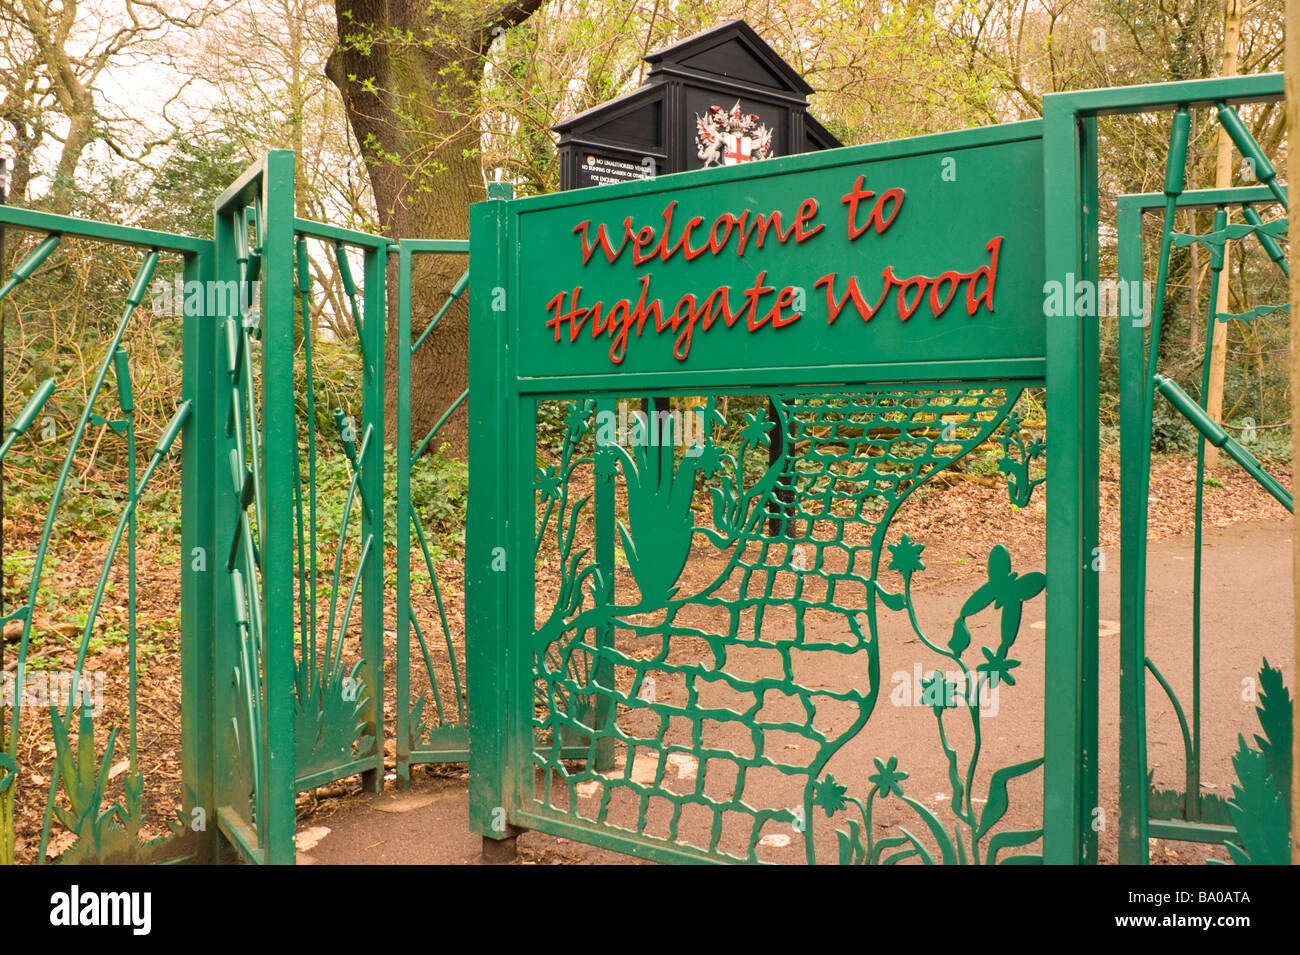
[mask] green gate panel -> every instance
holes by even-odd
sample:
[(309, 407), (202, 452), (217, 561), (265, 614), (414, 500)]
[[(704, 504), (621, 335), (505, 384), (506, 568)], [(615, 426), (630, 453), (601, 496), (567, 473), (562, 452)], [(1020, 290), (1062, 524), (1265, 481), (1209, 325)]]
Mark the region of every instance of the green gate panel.
[[(911, 578), (924, 573), (924, 542), (890, 534), (893, 516), (926, 482), (994, 436), (1020, 506), (1041, 481), (1043, 441), (1025, 439), (1015, 407), (1025, 389), (1060, 384), (1076, 402), (1051, 440), (1082, 445), (1079, 350), (1052, 360), (1043, 303), (1045, 233), (1043, 123), (1032, 122), (829, 152), (559, 195), (482, 203), (471, 211), (470, 501), (466, 567), (471, 729), (471, 826), (490, 839), (530, 827), (664, 861), (767, 861), (769, 846), (795, 844), (808, 862), (986, 862), (1081, 861), (1084, 850), (1069, 836), (1046, 842), (1043, 831), (1078, 832), (1086, 786), (1043, 802), (1044, 758), (999, 767), (979, 763), (979, 748), (948, 742), (956, 721), (979, 738), (983, 694), (1015, 691), (1015, 644), (1025, 604), (1040, 597), (1051, 574), (1013, 565), (1006, 550), (990, 540), (985, 575), (941, 633), (929, 633), (914, 611)], [(928, 656), (922, 692), (936, 695), (934, 747), (952, 767), (948, 824), (908, 787), (908, 754), (881, 749), (857, 779), (847, 776), (846, 753), (872, 739), (872, 714), (888, 703), (881, 651), (896, 625), (909, 630)], [(1076, 538), (1049, 535), (1048, 566), (1073, 577), (1048, 624), (1049, 657), (1079, 653), (1086, 586)], [(1086, 779), (1080, 747), (1096, 705), (1078, 688), (1049, 728), (1045, 754)], [(1018, 829), (1001, 824), (1009, 803), (1039, 804), (1042, 826)], [(1073, 474), (1057, 465), (1075, 521), (1083, 505), (1077, 451)], [(562, 437), (538, 428), (541, 420), (563, 421)], [(997, 610), (993, 637), (975, 618)]]

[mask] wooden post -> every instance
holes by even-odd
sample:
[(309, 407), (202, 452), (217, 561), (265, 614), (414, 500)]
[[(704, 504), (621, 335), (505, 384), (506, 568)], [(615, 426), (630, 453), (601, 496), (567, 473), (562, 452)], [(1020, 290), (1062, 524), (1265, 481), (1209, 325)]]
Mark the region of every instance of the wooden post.
[[(1284, 55), (1286, 106), (1289, 147), (1287, 153), (1288, 183), (1300, 182), (1300, 148), (1296, 148), (1296, 131), (1300, 126), (1300, 0), (1287, 0)], [(1291, 328), (1290, 351), (1291, 409), (1293, 455), (1300, 452), (1300, 397), (1300, 332), (1297, 328), (1297, 317), (1300, 313), (1300, 271), (1295, 267), (1300, 256), (1293, 254), (1292, 246), (1287, 250), (1290, 263), (1289, 289)], [(1293, 711), (1292, 797), (1291, 814), (1291, 864), (1300, 864), (1300, 704)], [(1294, 532), (1295, 521), (1293, 516), (1293, 600), (1296, 606), (1295, 635), (1295, 653), (1291, 683), (1293, 699), (1300, 688), (1300, 536)], [(1289, 207), (1289, 236), (1300, 236), (1300, 207)]]
[[(1215, 423), (1222, 423), (1222, 416), (1227, 346), (1227, 324), (1213, 320), (1204, 347), (1213, 348), (1208, 393), (1202, 397), (1207, 411)], [(1223, 54), (1220, 75), (1227, 78), (1238, 74), (1238, 55), (1243, 14), (1243, 0), (1225, 0)], [(1218, 135), (1215, 188), (1222, 189), (1232, 186), (1232, 166), (1233, 144), (1226, 130), (1220, 127)], [(1228, 311), (1231, 280), (1231, 245), (1225, 242), (1224, 255), (1224, 269), (1216, 300), (1211, 305), (1216, 315)], [(1218, 466), (1218, 448), (1208, 443), (1205, 449), (1205, 462), (1207, 467)]]
[[(4, 306), (0, 302), (0, 428), (5, 427), (5, 335)], [(4, 496), (3, 469), (0, 465), (0, 619), (5, 615), (5, 603), (3, 565), (4, 543)], [(7, 204), (8, 177), (8, 167), (5, 159), (0, 158), (0, 206)], [(0, 275), (3, 274), (5, 260), (5, 228), (0, 223)], [(3, 669), (4, 643), (0, 636), (0, 673)], [(0, 750), (5, 746), (4, 728), (0, 724)]]

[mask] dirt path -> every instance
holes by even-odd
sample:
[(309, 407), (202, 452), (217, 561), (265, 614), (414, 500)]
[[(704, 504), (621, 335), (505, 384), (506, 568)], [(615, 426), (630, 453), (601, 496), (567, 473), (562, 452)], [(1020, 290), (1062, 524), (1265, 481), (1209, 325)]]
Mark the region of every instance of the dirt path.
[[(1231, 755), (1239, 733), (1256, 733), (1255, 703), (1242, 692), (1265, 658), (1291, 675), (1290, 522), (1269, 521), (1212, 529), (1206, 533), (1202, 653), (1203, 782), (1207, 793), (1231, 795)], [(306, 813), (298, 826), (305, 861), (327, 864), (467, 864), (477, 860), (480, 840), (468, 832), (467, 779), (450, 766), (437, 777), (419, 771), (413, 791), (351, 796)], [(852, 789), (862, 788), (877, 756), (897, 755), (909, 774), (908, 793), (943, 816), (951, 791), (930, 708), (909, 697), (918, 668), (928, 673), (937, 662), (900, 620), (882, 630), (882, 700), (865, 731), (834, 758), (833, 774)], [(1004, 685), (982, 710), (983, 747), (976, 788), (984, 793), (992, 769), (1042, 754), (1043, 597), (1027, 602), (1015, 655), (1021, 662), (1014, 687)], [(1191, 709), (1190, 613), (1192, 541), (1187, 535), (1152, 543), (1149, 554), (1148, 653)], [(1111, 554), (1101, 577), (1100, 694), (1101, 862), (1114, 863), (1117, 857), (1119, 712), (1118, 671), (1119, 572), (1117, 554)], [(922, 627), (941, 628), (983, 580), (982, 568), (974, 562), (935, 568), (928, 587), (919, 576), (915, 586)], [(1149, 762), (1157, 787), (1182, 787), (1182, 743), (1172, 708), (1154, 680), (1148, 680)], [(621, 855), (530, 831), (519, 838), (520, 862), (570, 864), (636, 861)], [(1000, 828), (1031, 828), (1041, 824), (1041, 774), (1011, 792), (1012, 806)], [(1154, 841), (1152, 862), (1195, 863), (1227, 856), (1220, 848)], [(779, 838), (766, 845), (762, 857), (775, 862), (801, 863), (804, 854), (797, 837), (783, 845)], [(959, 730), (949, 740), (961, 754), (970, 751)], [(990, 643), (990, 632), (972, 627), (975, 643)], [(1042, 570), (1031, 561), (1017, 560), (1015, 571)], [(817, 842), (832, 837), (824, 823)]]

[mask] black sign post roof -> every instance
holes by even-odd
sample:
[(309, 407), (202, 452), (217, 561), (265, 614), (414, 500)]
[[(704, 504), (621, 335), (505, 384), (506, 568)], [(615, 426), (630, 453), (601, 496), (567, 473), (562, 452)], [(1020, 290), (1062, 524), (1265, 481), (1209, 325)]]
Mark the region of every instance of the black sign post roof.
[(651, 67), (644, 86), (556, 125), (561, 166), (561, 190), (837, 147), (842, 144), (807, 112), (807, 96), (815, 90), (743, 20), (734, 20), (688, 38), (644, 57)]

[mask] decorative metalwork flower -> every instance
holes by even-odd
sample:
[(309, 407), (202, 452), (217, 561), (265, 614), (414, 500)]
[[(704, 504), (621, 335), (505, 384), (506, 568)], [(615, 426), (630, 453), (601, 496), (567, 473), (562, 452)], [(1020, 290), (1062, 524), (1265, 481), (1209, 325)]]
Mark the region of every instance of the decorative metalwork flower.
[(1020, 665), (1020, 661), (1006, 658), (1006, 647), (1001, 647), (995, 652), (990, 651), (987, 647), (981, 647), (982, 652), (986, 659), (986, 663), (978, 665), (976, 669), (989, 674), (989, 684), (991, 688), (997, 688), (1001, 680), (1005, 680), (1009, 685), (1015, 685), (1015, 680), (1010, 674), (1010, 670)]
[(590, 426), (588, 410), (576, 404), (572, 404), (565, 421), (569, 439), (571, 440), (581, 436)]
[(823, 809), (829, 818), (834, 812), (844, 810), (847, 804), (844, 797), (848, 787), (837, 783), (832, 775), (828, 774), (826, 778), (818, 781), (814, 785), (813, 804)]
[(722, 450), (716, 444), (706, 443), (701, 448), (698, 455), (697, 470), (707, 478), (716, 473), (722, 466)]
[(618, 457), (611, 447), (601, 447), (594, 452), (593, 461), (594, 472), (597, 478), (604, 480), (612, 479), (618, 473)]
[(955, 707), (956, 691), (956, 683), (947, 680), (941, 671), (936, 670), (928, 677), (923, 677), (921, 681), (922, 692), (921, 697), (921, 703), (932, 707), (937, 715), (941, 714), (944, 709)]
[(924, 544), (913, 542), (908, 535), (904, 534), (898, 543), (888, 546), (892, 556), (889, 566), (891, 570), (897, 570), (906, 577), (917, 571), (924, 570), (925, 566), (919, 558), (925, 547)]
[(770, 445), (770, 436), (766, 433), (775, 427), (775, 422), (767, 421), (757, 413), (746, 412), (743, 416), (746, 422), (745, 426), (740, 430), (740, 436), (746, 448), (755, 448)]
[(535, 488), (540, 492), (543, 501), (550, 501), (560, 496), (561, 481), (556, 467), (552, 466), (545, 469), (538, 468), (536, 473)]
[(869, 781), (879, 788), (881, 799), (886, 798), (892, 793), (902, 797), (903, 793), (901, 786), (902, 781), (908, 778), (908, 773), (897, 770), (898, 758), (892, 755), (886, 764), (878, 758), (872, 759), (878, 771), (868, 777)]

